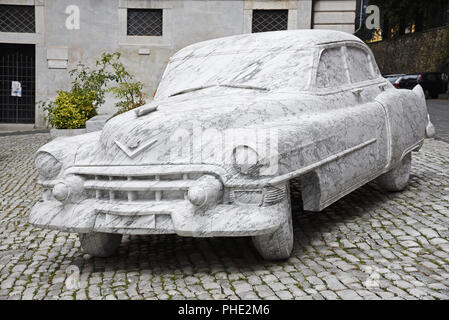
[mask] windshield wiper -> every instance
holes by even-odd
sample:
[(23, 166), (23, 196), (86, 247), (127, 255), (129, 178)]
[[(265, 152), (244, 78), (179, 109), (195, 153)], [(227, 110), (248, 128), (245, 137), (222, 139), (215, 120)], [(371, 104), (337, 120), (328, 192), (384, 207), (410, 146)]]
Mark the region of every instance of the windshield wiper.
[(169, 96), (172, 97), (196, 91), (198, 91), (209, 88), (217, 86), (218, 85), (206, 85), (208, 86), (203, 86), (195, 87), (183, 90), (175, 93)]
[(222, 87), (237, 88), (241, 89), (256, 90), (265, 91), (269, 91), (269, 89), (262, 87), (255, 86), (249, 85), (230, 84), (229, 84), (222, 84), (218, 86)]
[(195, 87), (183, 90), (170, 95), (170, 97), (172, 97), (188, 93), (202, 90), (214, 87), (225, 87), (232, 88), (245, 89), (252, 90), (269, 91), (269, 89), (262, 87), (255, 86), (249, 85), (229, 84), (214, 84), (216, 85), (211, 85)]

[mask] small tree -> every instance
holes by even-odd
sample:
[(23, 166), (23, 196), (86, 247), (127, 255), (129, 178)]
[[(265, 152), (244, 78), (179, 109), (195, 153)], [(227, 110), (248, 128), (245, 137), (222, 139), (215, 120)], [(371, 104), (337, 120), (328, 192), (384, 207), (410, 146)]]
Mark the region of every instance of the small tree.
[(131, 83), (122, 82), (116, 87), (111, 88), (110, 90), (115, 96), (119, 101), (114, 105), (120, 110), (115, 114), (118, 115), (124, 113), (139, 107), (146, 103), (145, 98), (143, 91), (143, 84), (140, 82), (129, 82)]
[(131, 74), (126, 69), (124, 65), (119, 61), (121, 56), (122, 55), (118, 52), (113, 53), (103, 53), (100, 60), (97, 60), (95, 64), (95, 70), (79, 62), (76, 68), (70, 71), (70, 75), (73, 79), (72, 84), (72, 91), (88, 92), (95, 91), (96, 95), (94, 102), (96, 106), (100, 106), (105, 103), (106, 86), (111, 82), (115, 82), (120, 83), (132, 79)]
[(104, 104), (108, 85), (115, 82), (119, 85), (110, 89), (120, 101), (116, 105), (119, 109), (119, 113), (122, 113), (144, 104), (143, 84), (139, 82), (134, 82), (134, 77), (128, 72), (123, 64), (120, 60), (121, 54), (117, 52), (113, 53), (103, 53), (100, 59), (96, 61), (94, 69), (79, 62), (75, 69), (71, 70), (69, 73), (72, 79), (72, 88), (68, 91), (58, 91), (58, 95), (54, 101), (40, 102), (41, 105), (48, 114), (47, 118), (50, 125), (58, 129), (74, 129), (85, 128), (86, 122), (91, 118), (97, 115), (97, 108)]

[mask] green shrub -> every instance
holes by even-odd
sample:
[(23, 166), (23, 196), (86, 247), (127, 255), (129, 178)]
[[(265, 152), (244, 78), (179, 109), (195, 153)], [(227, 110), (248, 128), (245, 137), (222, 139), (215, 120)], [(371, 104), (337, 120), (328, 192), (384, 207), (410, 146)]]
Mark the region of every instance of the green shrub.
[(72, 90), (88, 92), (92, 91), (96, 92), (94, 102), (94, 106), (101, 106), (105, 101), (106, 86), (112, 82), (119, 83), (129, 81), (133, 78), (132, 77), (120, 61), (121, 54), (118, 52), (113, 53), (103, 53), (100, 59), (96, 61), (95, 66), (93, 69), (81, 63), (78, 63), (77, 67), (69, 72), (73, 80), (72, 83)]
[(133, 82), (129, 83), (123, 82), (116, 87), (111, 88), (110, 90), (115, 96), (119, 101), (114, 105), (120, 110), (115, 114), (118, 115), (124, 113), (139, 107), (146, 104), (145, 97), (143, 90), (143, 84), (140, 82)]
[(50, 125), (58, 129), (74, 129), (85, 128), (86, 121), (97, 115), (97, 107), (101, 106), (105, 101), (106, 88), (111, 83), (117, 83), (118, 87), (113, 87), (109, 90), (120, 100), (116, 105), (119, 109), (119, 113), (123, 113), (145, 104), (144, 95), (142, 91), (144, 85), (139, 82), (133, 82), (134, 77), (127, 71), (125, 67), (120, 61), (120, 53), (117, 52), (113, 53), (103, 53), (100, 59), (96, 61), (95, 67), (91, 68), (79, 62), (77, 67), (69, 72), (72, 79), (72, 88), (68, 91), (59, 91), (58, 95), (54, 101), (38, 102), (48, 114), (47, 119)]
[(85, 128), (87, 121), (98, 114), (94, 106), (94, 102), (98, 94), (94, 91), (84, 92), (86, 91), (75, 90), (77, 91), (59, 91), (57, 96), (54, 102), (47, 105), (46, 109), (48, 112), (48, 122), (54, 127), (58, 129), (78, 129)]

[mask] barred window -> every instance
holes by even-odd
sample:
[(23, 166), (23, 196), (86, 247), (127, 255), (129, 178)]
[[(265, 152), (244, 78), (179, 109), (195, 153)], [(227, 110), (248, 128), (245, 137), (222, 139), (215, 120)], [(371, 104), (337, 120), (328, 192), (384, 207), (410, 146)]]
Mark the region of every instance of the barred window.
[(0, 32), (28, 33), (35, 33), (35, 6), (9, 5), (0, 5)]
[(128, 9), (127, 30), (128, 36), (162, 36), (163, 32), (163, 9)]
[(254, 10), (253, 14), (252, 33), (264, 32), (273, 31), (288, 30), (288, 10)]

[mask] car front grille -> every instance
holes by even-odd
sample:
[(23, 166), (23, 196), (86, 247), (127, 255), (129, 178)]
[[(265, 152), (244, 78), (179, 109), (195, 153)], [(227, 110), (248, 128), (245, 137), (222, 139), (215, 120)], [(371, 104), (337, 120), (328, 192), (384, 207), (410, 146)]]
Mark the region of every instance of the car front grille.
[(189, 189), (201, 175), (185, 173), (183, 174), (168, 174), (147, 176), (137, 175), (120, 176), (106, 175), (78, 175), (85, 179), (84, 188), (87, 198), (113, 202), (138, 202), (180, 200), (185, 200)]

